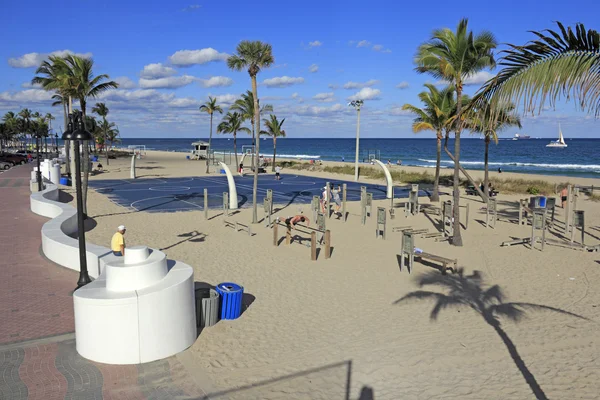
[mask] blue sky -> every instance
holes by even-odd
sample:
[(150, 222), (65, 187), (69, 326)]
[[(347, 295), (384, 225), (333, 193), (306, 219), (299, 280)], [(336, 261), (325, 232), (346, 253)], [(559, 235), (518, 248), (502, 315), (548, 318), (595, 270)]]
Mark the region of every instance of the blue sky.
[[(412, 137), (410, 116), (399, 110), (403, 103), (418, 104), (417, 96), (425, 82), (434, 82), (434, 78), (414, 72), (413, 56), (419, 44), (426, 41), (434, 28), (455, 27), (460, 18), (468, 16), (470, 28), (476, 32), (486, 29), (494, 33), (500, 43), (523, 44), (534, 37), (526, 31), (556, 27), (552, 21), (559, 20), (569, 26), (581, 21), (589, 28), (600, 29), (597, 23), (600, 3), (589, 0), (578, 1), (576, 7), (567, 7), (564, 2), (508, 1), (492, 4), (480, 1), (445, 2), (319, 1), (290, 2), (274, 1), (247, 2), (149, 1), (141, 2), (88, 0), (49, 2), (35, 0), (3, 3), (4, 20), (0, 27), (0, 114), (25, 107), (42, 112), (52, 112), (61, 120), (62, 109), (50, 107), (49, 94), (29, 84), (38, 64), (48, 54), (65, 50), (93, 56), (96, 74), (105, 73), (121, 83), (121, 88), (105, 94), (101, 99), (110, 109), (109, 119), (118, 124), (123, 137), (207, 137), (208, 117), (198, 112), (198, 107), (210, 95), (216, 96), (226, 108), (241, 93), (250, 88), (248, 73), (230, 71), (223, 60), (232, 53), (240, 40), (261, 40), (272, 44), (276, 65), (259, 74), (259, 96), (262, 102), (272, 104), (278, 117), (287, 119), (284, 126), (289, 137), (352, 137), (355, 133), (355, 113), (346, 104), (350, 98), (365, 98), (365, 106), (361, 115), (361, 137)], [(567, 103), (560, 103), (555, 110), (546, 110), (539, 116), (524, 118), (524, 133), (537, 137), (555, 137), (559, 121), (566, 137), (598, 137), (598, 121)], [(467, 91), (473, 93), (492, 72), (475, 77)], [(503, 136), (512, 136), (516, 131), (510, 130)]]

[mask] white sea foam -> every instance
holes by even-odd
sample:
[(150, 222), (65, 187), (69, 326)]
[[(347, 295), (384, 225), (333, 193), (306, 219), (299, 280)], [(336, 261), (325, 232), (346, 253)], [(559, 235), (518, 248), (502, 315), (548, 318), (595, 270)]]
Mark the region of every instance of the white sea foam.
[[(541, 168), (556, 169), (572, 169), (595, 170), (600, 170), (600, 165), (596, 165), (592, 164), (588, 165), (576, 164), (560, 164), (538, 163), (507, 162), (489, 162), (488, 164), (491, 166), (520, 166)], [(461, 165), (472, 165), (483, 166), (485, 162), (477, 161), (460, 161)], [(420, 161), (430, 163), (435, 163), (437, 160), (421, 159), (417, 159)], [(454, 164), (453, 160), (441, 160), (441, 163), (448, 164)]]

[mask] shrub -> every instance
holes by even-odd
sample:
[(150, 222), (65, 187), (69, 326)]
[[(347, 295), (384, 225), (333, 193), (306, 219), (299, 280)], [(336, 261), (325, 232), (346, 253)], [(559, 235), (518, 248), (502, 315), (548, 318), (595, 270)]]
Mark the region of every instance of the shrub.
[(537, 195), (541, 192), (540, 191), (537, 187), (533, 186), (531, 186), (527, 188), (527, 192), (528, 194)]

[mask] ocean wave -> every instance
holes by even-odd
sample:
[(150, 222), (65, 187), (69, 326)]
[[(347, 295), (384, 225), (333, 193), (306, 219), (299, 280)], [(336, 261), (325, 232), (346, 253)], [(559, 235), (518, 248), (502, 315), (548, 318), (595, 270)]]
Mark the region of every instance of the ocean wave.
[[(573, 164), (559, 164), (537, 163), (509, 162), (489, 162), (488, 165), (493, 166), (517, 166), (532, 167), (554, 169), (575, 169), (592, 170), (596, 170), (600, 169), (600, 165), (596, 165), (590, 164), (591, 165)], [(461, 165), (472, 165), (483, 166), (485, 162), (477, 161), (460, 161)], [(436, 163), (436, 160), (422, 159), (418, 159), (419, 161), (431, 163)], [(446, 164), (454, 164), (453, 160), (441, 160), (441, 163)]]

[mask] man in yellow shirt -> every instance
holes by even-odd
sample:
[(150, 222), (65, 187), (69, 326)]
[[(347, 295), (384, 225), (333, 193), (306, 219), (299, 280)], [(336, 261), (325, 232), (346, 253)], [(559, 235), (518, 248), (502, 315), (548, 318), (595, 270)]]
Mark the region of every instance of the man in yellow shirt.
[(126, 227), (124, 225), (120, 225), (117, 229), (117, 232), (113, 236), (111, 240), (111, 250), (115, 256), (124, 256), (125, 252), (125, 246), (124, 235), (126, 231)]

